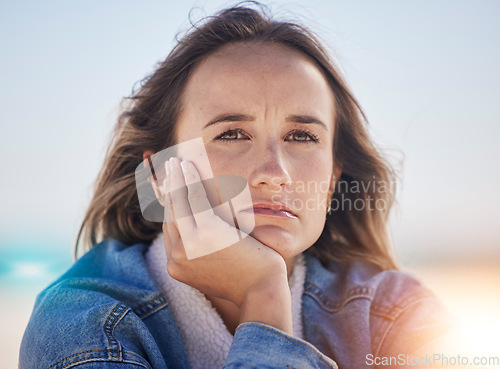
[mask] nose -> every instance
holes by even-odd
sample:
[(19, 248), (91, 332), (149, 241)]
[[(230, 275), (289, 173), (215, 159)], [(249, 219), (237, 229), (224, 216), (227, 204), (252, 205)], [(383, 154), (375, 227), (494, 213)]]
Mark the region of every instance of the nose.
[(252, 187), (266, 189), (273, 191), (280, 191), (292, 184), (291, 177), (287, 169), (286, 160), (278, 144), (271, 144), (265, 148), (261, 149), (259, 153), (255, 155), (253, 160), (255, 164), (253, 169), (250, 175), (249, 182)]

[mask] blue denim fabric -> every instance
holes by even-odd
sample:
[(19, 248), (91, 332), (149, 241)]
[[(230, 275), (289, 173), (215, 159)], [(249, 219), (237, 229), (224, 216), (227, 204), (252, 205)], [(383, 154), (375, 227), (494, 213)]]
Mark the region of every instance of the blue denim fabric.
[[(60, 278), (38, 295), (33, 312), (22, 341), (20, 355), (20, 368), (112, 368), (189, 368), (179, 333), (165, 299), (149, 272), (144, 257), (148, 244), (125, 245), (113, 239), (106, 239), (83, 256)], [(380, 356), (410, 354), (433, 342), (447, 331), (453, 321), (440, 301), (434, 295), (411, 276), (397, 271), (380, 271), (369, 263), (358, 262), (345, 266), (331, 262), (325, 266), (306, 252), (307, 273), (302, 300), (302, 309), (305, 340), (298, 339), (270, 326), (255, 321), (238, 325), (224, 368), (337, 368), (368, 368), (366, 355)]]

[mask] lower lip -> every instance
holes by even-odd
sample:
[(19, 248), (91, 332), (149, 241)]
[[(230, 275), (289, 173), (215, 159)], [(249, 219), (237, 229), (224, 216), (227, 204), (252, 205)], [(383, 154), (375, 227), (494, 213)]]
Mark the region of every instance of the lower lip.
[[(254, 215), (268, 216), (275, 217), (283, 218), (296, 219), (297, 217), (291, 213), (287, 211), (278, 209), (264, 208), (254, 208), (253, 211)], [(252, 209), (245, 210), (249, 212), (252, 211), (250, 210)]]

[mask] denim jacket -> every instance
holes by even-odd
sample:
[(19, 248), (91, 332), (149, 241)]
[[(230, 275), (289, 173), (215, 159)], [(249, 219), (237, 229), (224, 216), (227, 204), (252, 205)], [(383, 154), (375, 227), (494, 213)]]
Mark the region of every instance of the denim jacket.
[[(224, 368), (373, 368), (377, 362), (374, 358), (395, 355), (409, 355), (425, 347), (429, 347), (450, 328), (453, 320), (438, 298), (410, 275), (397, 271), (381, 271), (368, 263), (356, 262), (346, 266), (331, 262), (326, 265), (305, 252), (307, 269), (302, 300), (302, 314), (305, 340), (301, 340), (268, 325), (256, 322), (241, 323), (237, 329)], [(75, 367), (84, 369), (97, 368), (153, 368), (157, 369), (188, 368), (188, 363), (177, 327), (169, 309), (169, 304), (148, 270), (144, 257), (148, 244), (125, 245), (113, 239), (106, 239), (84, 255), (61, 277), (38, 295), (33, 312), (23, 337), (20, 353), (20, 368), (61, 369)]]

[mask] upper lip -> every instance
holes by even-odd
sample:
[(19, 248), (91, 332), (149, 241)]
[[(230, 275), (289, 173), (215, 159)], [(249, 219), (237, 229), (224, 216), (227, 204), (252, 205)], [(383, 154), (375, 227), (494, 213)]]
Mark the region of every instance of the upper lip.
[[(286, 211), (292, 214), (292, 215), (297, 216), (292, 210), (283, 203), (275, 201), (258, 201), (253, 203), (253, 209), (260, 208), (266, 208), (280, 210)], [(250, 207), (246, 209), (245, 210), (251, 209), (250, 208)]]

